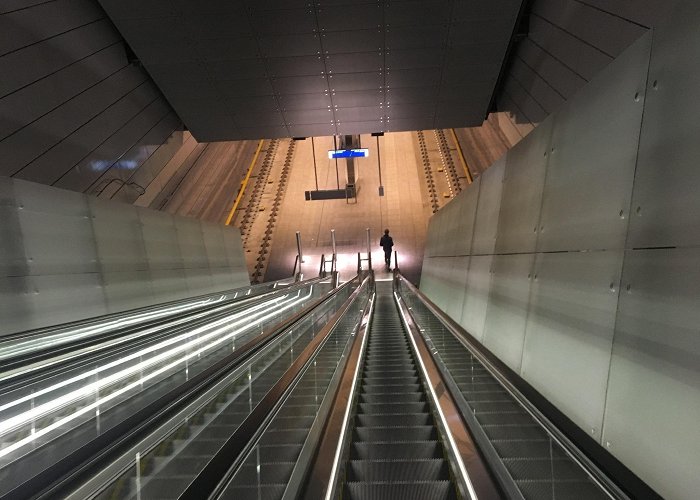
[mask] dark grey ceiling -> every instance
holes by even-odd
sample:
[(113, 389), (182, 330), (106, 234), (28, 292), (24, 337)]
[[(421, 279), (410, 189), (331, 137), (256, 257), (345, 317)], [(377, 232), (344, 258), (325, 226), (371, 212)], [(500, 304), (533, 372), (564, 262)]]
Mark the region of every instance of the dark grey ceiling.
[(430, 129), (481, 125), (496, 83), (522, 0), (377, 0), (373, 2), (341, 0), (316, 1), (286, 0), (99, 0), (110, 17), (194, 136), (200, 141), (211, 141)]

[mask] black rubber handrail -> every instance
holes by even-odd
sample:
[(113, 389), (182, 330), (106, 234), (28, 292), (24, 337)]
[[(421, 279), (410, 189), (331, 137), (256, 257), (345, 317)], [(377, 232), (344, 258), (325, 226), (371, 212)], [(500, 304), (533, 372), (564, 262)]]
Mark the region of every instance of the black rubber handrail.
[(262, 333), (246, 344), (179, 386), (174, 388), (134, 413), (124, 420), (58, 461), (0, 497), (0, 500), (9, 500), (19, 498), (55, 498), (64, 496), (74, 487), (86, 478), (98, 472), (105, 464), (117, 457), (135, 443), (144, 435), (157, 429), (221, 379), (272, 340), (352, 283), (351, 280), (320, 298), (299, 312), (268, 331)]
[(508, 366), (460, 325), (446, 314), (409, 281), (404, 276), (397, 274), (395, 279), (406, 286), (450, 332), (469, 350), (486, 360), (497, 376), (511, 386), (524, 398), (524, 402), (533, 408), (554, 426), (551, 430), (560, 433), (571, 445), (565, 442), (560, 443), (572, 454), (590, 462), (597, 470), (587, 470), (591, 475), (598, 476), (602, 473), (604, 477), (597, 477), (603, 485), (612, 483), (613, 487), (617, 487), (632, 498), (659, 499), (663, 498), (626, 466), (606, 450), (550, 402), (538, 391)]

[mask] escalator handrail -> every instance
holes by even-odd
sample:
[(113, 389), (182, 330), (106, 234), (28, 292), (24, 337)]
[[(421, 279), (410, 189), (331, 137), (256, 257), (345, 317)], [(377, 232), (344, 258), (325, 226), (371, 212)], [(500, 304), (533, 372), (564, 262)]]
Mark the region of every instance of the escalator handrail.
[(577, 460), (596, 481), (608, 489), (607, 493), (614, 497), (651, 498), (661, 498), (654, 490), (580, 428), (518, 374), (509, 367), (460, 325), (445, 313), (403, 275), (397, 273), (395, 284), (401, 283), (407, 287), (441, 323), (504, 387), (538, 422), (552, 438)]
[[(19, 356), (3, 360), (2, 373), (8, 372), (65, 355), (75, 351), (86, 349), (90, 350), (84, 356), (94, 357), (101, 349), (97, 346), (103, 343), (118, 339), (148, 328), (152, 328), (186, 318), (191, 315), (204, 313), (219, 308), (227, 306), (236, 306), (241, 307), (254, 304), (288, 292), (297, 290), (321, 281), (321, 277), (303, 281), (291, 286), (252, 296), (244, 296), (229, 300), (211, 304), (194, 310), (185, 311), (140, 323), (117, 328), (103, 333), (98, 336), (66, 342), (59, 345), (51, 345), (44, 349), (30, 352)], [(45, 370), (56, 370), (56, 365), (32, 370), (31, 375), (35, 376)], [(70, 356), (69, 361), (73, 363), (82, 360), (84, 355)], [(103, 348), (108, 349), (112, 346), (108, 345)], [(13, 378), (13, 384), (17, 382)]]
[(0, 500), (8, 500), (16, 498), (54, 498), (62, 496), (80, 482), (98, 471), (105, 462), (115, 458), (142, 436), (155, 430), (166, 422), (179, 411), (222, 378), (232, 369), (239, 365), (272, 340), (351, 284), (353, 279), (341, 286), (332, 290), (281, 323), (262, 333), (246, 344), (209, 367), (132, 414), (121, 422), (29, 479), (0, 497)]
[[(240, 425), (233, 434), (212, 458), (179, 498), (181, 500), (198, 500), (204, 498), (215, 498), (223, 491), (230, 477), (241, 464), (246, 455), (282, 403), (315, 355), (348, 309), (364, 288), (371, 282), (371, 278), (366, 278), (339, 308), (327, 323), (304, 349), (290, 367), (267, 393)], [(340, 288), (347, 286), (348, 282)]]

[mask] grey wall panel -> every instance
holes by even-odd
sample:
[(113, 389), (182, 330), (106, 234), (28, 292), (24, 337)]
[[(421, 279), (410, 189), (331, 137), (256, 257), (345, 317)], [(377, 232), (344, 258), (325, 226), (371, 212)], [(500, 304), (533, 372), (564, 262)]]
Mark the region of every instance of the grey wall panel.
[(472, 247), (472, 254), (489, 254), (493, 253), (495, 247), (498, 225), (498, 220), (500, 208), (504, 173), (507, 155), (497, 161), (487, 170), (481, 175), (480, 190), (474, 229), (474, 235)]
[(498, 224), (498, 233), (496, 247), (496, 253), (530, 253), (535, 251), (538, 233), (542, 195), (545, 180), (554, 118), (550, 117), (529, 135), (527, 141), (522, 141), (508, 151), (503, 183), (503, 191)]
[(225, 226), (221, 228), (228, 265), (227, 269), (230, 274), (234, 286), (237, 287), (249, 284), (249, 280), (240, 230), (238, 228), (230, 226)]
[(27, 276), (29, 268), (28, 267), (29, 263), (26, 258), (25, 247), (23, 242), (19, 217), (19, 211), (15, 206), (5, 205), (0, 205), (0, 220), (2, 223), (0, 226), (0, 277), (13, 276)]
[(150, 271), (151, 280), (153, 293), (158, 303), (182, 299), (188, 296), (189, 291), (184, 269), (159, 269)]
[(491, 270), (493, 259), (492, 255), (484, 256), (471, 256), (469, 261), (468, 280), (462, 310), (462, 315), (459, 324), (478, 340), (483, 342), (483, 335), (491, 284), (492, 275)]
[[(214, 287), (212, 276), (208, 268), (195, 268), (193, 269), (184, 269), (184, 274), (188, 292), (192, 295), (201, 295), (215, 291), (218, 287)], [(231, 287), (223, 286), (218, 289), (223, 290)]]
[(25, 126), (69, 100), (95, 85), (99, 85), (103, 80), (124, 67), (127, 63), (123, 46), (119, 44), (114, 44), (84, 59), (78, 64), (72, 64), (49, 76), (39, 80), (7, 96), (0, 100), (0, 138), (3, 138)]
[(230, 269), (226, 268), (221, 268), (212, 270), (210, 279), (211, 283), (210, 287), (212, 291), (221, 291), (245, 286), (249, 284), (249, 279), (247, 276), (247, 272), (245, 272), (245, 278), (241, 284), (241, 277), (240, 272), (234, 272)]
[(531, 254), (520, 254), (516, 255), (495, 255), (492, 266), (493, 273), (484, 328), (483, 343), (488, 348), (516, 372), (520, 372), (529, 299), (535, 255)]
[(455, 258), (451, 257), (435, 257), (428, 260), (428, 273), (425, 277), (425, 283), (421, 282), (421, 287), (425, 287), (426, 293), (434, 303), (443, 310), (447, 310), (449, 304), (451, 299), (451, 295), (456, 289), (457, 285), (453, 278), (453, 266), (455, 262)]
[(202, 222), (201, 228), (203, 236), (209, 267), (212, 269), (226, 267), (228, 266), (228, 258), (221, 229), (219, 225), (210, 223)]
[(188, 263), (188, 268), (205, 268), (209, 267), (201, 226), (202, 223), (198, 220), (178, 216), (175, 220), (178, 244), (183, 261)]
[(604, 405), (618, 297), (623, 251), (538, 254), (534, 271), (524, 347), (521, 375), (543, 395), (590, 435), (599, 441), (602, 429)]
[(97, 3), (89, 0), (59, 0), (38, 5), (34, 8), (18, 10), (0, 17), (0, 54), (8, 53), (36, 43), (78, 27), (98, 20), (104, 17), (104, 13)]
[(4, 76), (0, 83), (0, 98), (56, 71), (78, 60), (88, 56), (120, 40), (119, 36), (109, 20), (100, 20), (49, 39), (10, 53), (0, 57), (0, 73)]
[[(78, 163), (90, 156), (99, 145), (106, 140), (157, 96), (157, 91), (153, 86), (143, 81), (136, 81), (131, 89), (125, 90), (125, 94), (119, 97), (93, 118), (83, 124), (74, 132), (67, 135), (44, 154), (25, 166), (18, 172), (17, 177), (36, 182), (51, 184), (56, 182)], [(104, 166), (114, 162), (102, 157), (96, 159), (95, 167), (98, 171)], [(76, 182), (74, 186), (69, 183), (64, 183), (63, 188), (79, 190), (83, 183)], [(92, 177), (92, 169), (87, 169)]]
[(700, 142), (696, 139), (700, 128), (697, 118), (696, 93), (700, 80), (700, 68), (688, 62), (695, 59), (700, 48), (700, 34), (696, 28), (700, 19), (700, 7), (685, 2), (679, 16), (674, 16), (670, 23), (656, 30), (649, 72), (649, 87), (647, 91), (633, 199), (629, 243), (633, 247), (694, 246), (700, 244), (700, 198), (697, 191), (700, 177), (697, 166), (700, 155)]
[[(103, 171), (114, 166), (118, 168), (127, 168), (131, 165), (127, 163), (123, 164), (119, 163), (121, 156), (141, 140), (155, 124), (170, 112), (169, 106), (162, 98), (158, 98), (144, 109), (128, 122), (123, 124), (117, 131), (101, 144), (84, 159), (64, 176), (55, 183), (56, 186), (81, 191), (88, 189), (100, 176)], [(99, 189), (105, 186), (94, 186), (95, 194), (99, 194)]]
[(528, 91), (528, 90), (515, 76), (508, 74), (504, 81), (502, 93), (516, 103), (518, 113), (523, 116), (526, 122), (530, 122), (534, 124), (538, 124), (544, 120), (547, 116), (547, 112), (544, 108)]
[(175, 225), (172, 215), (164, 212), (158, 212), (147, 209), (137, 208), (138, 217), (141, 225), (143, 234), (149, 236), (144, 239), (146, 256), (150, 270), (159, 269), (183, 269), (183, 260), (180, 253)]
[(700, 249), (633, 250), (626, 253), (618, 315), (614, 340), (603, 439), (610, 451), (666, 498), (695, 498), (699, 484), (697, 470), (700, 433), (695, 431), (700, 410), (700, 339), (697, 326), (700, 321), (700, 309), (696, 306), (700, 300)]
[(537, 73), (535, 69), (529, 66), (521, 58), (515, 58), (512, 66), (510, 70), (510, 76), (516, 80), (520, 85), (528, 90), (528, 92), (533, 98), (547, 113), (551, 113), (557, 110), (565, 100), (563, 96), (545, 80), (542, 76)]
[(122, 271), (118, 272), (109, 272), (103, 273), (102, 278), (107, 307), (107, 312), (112, 313), (142, 307), (156, 303), (151, 286), (151, 279), (149, 271)]
[(470, 255), (478, 202), (480, 184), (482, 179), (479, 177), (470, 185), (464, 190), (464, 194), (457, 196), (453, 202), (459, 202), (458, 211), (456, 215), (458, 222), (454, 233), (451, 237), (455, 243), (453, 250), (455, 255)]
[(443, 309), (451, 318), (458, 322), (462, 319), (464, 301), (467, 285), (467, 277), (469, 265), (469, 256), (461, 256), (450, 259), (448, 271), (445, 275), (445, 281), (447, 299), (445, 307)]
[(91, 197), (88, 198), (93, 221), (95, 237), (102, 272), (144, 271), (148, 270), (148, 264), (138, 212), (135, 207), (124, 205), (117, 210), (114, 204)]
[(424, 250), (424, 254), (425, 258), (436, 256), (436, 248), (438, 244), (439, 238), (439, 226), (442, 220), (442, 217), (433, 216), (429, 219), (426, 234), (426, 245)]
[(557, 114), (552, 139), (543, 201), (538, 251), (550, 251), (592, 249), (618, 249), (624, 247), (628, 222), (631, 193), (637, 156), (651, 41), (651, 32), (637, 42), (611, 64)]

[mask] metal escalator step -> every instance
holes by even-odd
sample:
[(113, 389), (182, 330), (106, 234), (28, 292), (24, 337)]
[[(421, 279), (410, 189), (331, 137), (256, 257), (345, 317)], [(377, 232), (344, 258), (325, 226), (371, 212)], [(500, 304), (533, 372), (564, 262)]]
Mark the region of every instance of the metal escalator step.
[(527, 458), (506, 458), (503, 461), (512, 477), (516, 480), (542, 480), (573, 481), (586, 482), (588, 477), (586, 473), (574, 462), (570, 460), (561, 458), (555, 459), (541, 458), (537, 459)]
[(267, 445), (261, 444), (258, 448), (259, 457), (261, 462), (273, 463), (274, 462), (285, 462), (296, 461), (302, 447), (303, 443), (298, 443), (296, 444), (273, 444)]
[(438, 439), (436, 428), (431, 425), (425, 425), (423, 426), (396, 426), (374, 427), (356, 427), (353, 436), (353, 441), (361, 442), (384, 441), (395, 441), (399, 442), (412, 441), (429, 441)]
[(425, 460), (350, 460), (347, 472), (348, 481), (375, 482), (389, 481), (394, 482), (423, 480), (424, 481), (449, 480), (449, 468), (446, 461), (442, 459), (429, 459)]
[(396, 425), (401, 426), (424, 425), (431, 425), (433, 421), (430, 413), (417, 413), (415, 414), (411, 414), (395, 415), (393, 414), (379, 415), (359, 414), (355, 416), (356, 426), (389, 426)]
[(408, 377), (394, 376), (386, 376), (382, 378), (377, 377), (369, 378), (363, 377), (362, 382), (363, 386), (384, 385), (394, 385), (411, 384), (415, 384), (419, 383), (417, 375)]
[(260, 443), (265, 444), (286, 444), (303, 443), (308, 433), (308, 429), (280, 429), (278, 430), (268, 429), (260, 440)]
[(260, 463), (259, 465), (247, 464), (243, 465), (236, 473), (231, 483), (231, 486), (242, 486), (262, 484), (286, 484), (295, 466), (295, 462), (273, 462), (271, 463)]
[(291, 416), (281, 416), (277, 415), (270, 425), (270, 429), (280, 429), (280, 430), (292, 428), (310, 428), (315, 419), (315, 415)]
[(401, 460), (417, 459), (442, 458), (442, 448), (437, 441), (413, 441), (415, 442), (400, 443), (352, 442), (351, 453), (351, 459), (403, 459)]
[(286, 484), (273, 484), (244, 486), (232, 486), (226, 490), (227, 495), (221, 498), (240, 499), (273, 500), (277, 500), (282, 497), (287, 485)]
[(483, 430), (484, 430), (489, 438), (493, 440), (513, 440), (517, 439), (524, 440), (540, 440), (547, 439), (548, 436), (544, 430), (537, 425), (533, 424), (531, 425), (482, 425)]
[(359, 401), (363, 403), (404, 402), (421, 402), (425, 401), (425, 394), (421, 392), (387, 392), (386, 393), (374, 394), (361, 393)]
[(222, 413), (216, 417), (215, 416), (214, 422), (219, 425), (235, 426), (236, 427), (248, 416), (249, 412), (234, 413), (232, 412), (225, 412), (227, 413)]
[(453, 487), (449, 481), (433, 481), (424, 483), (382, 483), (350, 482), (346, 483), (344, 497), (353, 500), (451, 500), (456, 498)]
[(317, 405), (293, 405), (284, 405), (280, 411), (278, 415), (285, 417), (300, 416), (315, 416), (317, 412)]
[(373, 385), (365, 384), (361, 389), (361, 394), (374, 394), (378, 395), (383, 394), (392, 394), (400, 392), (405, 392), (410, 393), (422, 390), (419, 384), (407, 384), (385, 385), (386, 384), (378, 385)]
[(416, 413), (427, 413), (429, 410), (428, 406), (426, 402), (418, 402), (414, 403), (358, 403), (358, 412), (373, 414), (393, 414)]
[(514, 401), (503, 402), (481, 401), (474, 401), (469, 403), (471, 407), (476, 413), (483, 412), (498, 412), (509, 413), (523, 411), (523, 407)]
[(606, 496), (592, 481), (555, 481), (553, 484), (554, 498), (589, 500), (597, 500)]
[(507, 413), (485, 412), (475, 412), (475, 415), (480, 424), (485, 425), (530, 425), (534, 423), (534, 419), (528, 414), (523, 411), (521, 412)]
[(552, 447), (549, 439), (542, 439), (538, 440), (492, 440), (491, 442), (500, 457), (505, 458), (547, 458), (551, 456), (552, 452)]

